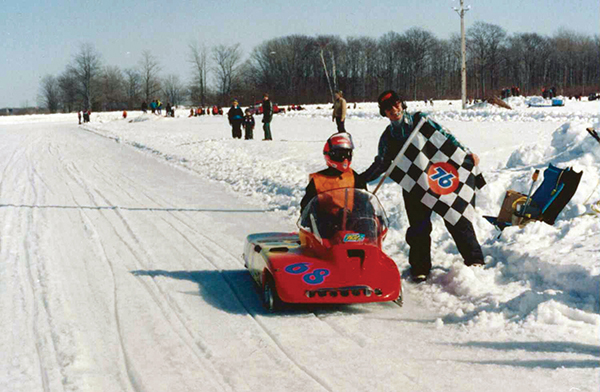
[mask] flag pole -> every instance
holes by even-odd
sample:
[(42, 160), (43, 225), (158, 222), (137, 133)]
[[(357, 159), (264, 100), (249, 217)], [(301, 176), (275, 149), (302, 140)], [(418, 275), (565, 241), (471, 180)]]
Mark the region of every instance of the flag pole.
[(390, 165), (383, 177), (382, 177), (374, 191), (371, 193), (375, 194), (380, 188), (383, 184), (386, 179), (391, 173), (404, 154), (406, 150), (412, 141), (416, 136), (425, 122), (426, 118), (422, 116), (418, 124), (409, 136), (394, 160)]

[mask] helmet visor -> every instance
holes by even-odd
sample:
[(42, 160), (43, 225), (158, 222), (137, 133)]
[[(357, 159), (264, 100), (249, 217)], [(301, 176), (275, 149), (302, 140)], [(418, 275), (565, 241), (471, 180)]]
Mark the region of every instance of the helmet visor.
[(332, 160), (338, 162), (342, 162), (347, 159), (350, 160), (352, 159), (352, 150), (350, 149), (337, 149), (330, 151), (328, 154), (331, 159)]

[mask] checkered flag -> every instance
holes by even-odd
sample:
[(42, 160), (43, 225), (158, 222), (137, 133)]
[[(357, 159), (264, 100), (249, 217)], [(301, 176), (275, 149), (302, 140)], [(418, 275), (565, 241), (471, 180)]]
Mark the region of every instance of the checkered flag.
[(421, 200), (421, 202), (453, 225), (464, 219), (473, 221), (476, 191), (485, 185), (485, 181), (477, 166), (475, 166), (471, 158), (466, 159), (469, 154), (454, 144), (428, 120), (423, 117), (401, 150), (388, 171), (389, 176), (405, 190)]

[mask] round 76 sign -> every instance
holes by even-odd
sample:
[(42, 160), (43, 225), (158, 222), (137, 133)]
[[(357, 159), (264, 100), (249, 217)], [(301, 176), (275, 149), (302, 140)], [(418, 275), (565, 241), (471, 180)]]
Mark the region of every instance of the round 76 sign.
[(429, 187), (435, 194), (444, 195), (454, 192), (457, 188), (459, 184), (459, 175), (457, 169), (449, 163), (445, 162), (438, 162), (430, 166), (427, 171), (427, 176)]

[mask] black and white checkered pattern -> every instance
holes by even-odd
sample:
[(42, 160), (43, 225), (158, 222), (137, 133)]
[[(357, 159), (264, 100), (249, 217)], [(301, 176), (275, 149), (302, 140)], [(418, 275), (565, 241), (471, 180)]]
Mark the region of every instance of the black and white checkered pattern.
[[(459, 147), (453, 144), (446, 136), (427, 121), (420, 129), (409, 145), (391, 173), (389, 177), (400, 184), (404, 190), (419, 198), (423, 203), (453, 225), (464, 219), (472, 221), (475, 213), (474, 209), (475, 203), (476, 190), (481, 188), (485, 183), (478, 167), (473, 164), (472, 159), (466, 159), (468, 154)], [(427, 172), (430, 166), (439, 162), (447, 162), (456, 168), (459, 175), (459, 183), (457, 188), (451, 193), (444, 195), (436, 194), (429, 186)]]

